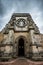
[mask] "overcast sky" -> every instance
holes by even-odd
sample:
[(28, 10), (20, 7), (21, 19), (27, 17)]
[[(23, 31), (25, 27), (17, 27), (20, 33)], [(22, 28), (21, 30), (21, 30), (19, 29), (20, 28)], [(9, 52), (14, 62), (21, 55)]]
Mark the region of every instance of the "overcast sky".
[(38, 26), (41, 33), (43, 33), (43, 0), (0, 0), (0, 32), (6, 24), (7, 23), (8, 23), (11, 17), (12, 13), (30, 13), (34, 21), (37, 25)]

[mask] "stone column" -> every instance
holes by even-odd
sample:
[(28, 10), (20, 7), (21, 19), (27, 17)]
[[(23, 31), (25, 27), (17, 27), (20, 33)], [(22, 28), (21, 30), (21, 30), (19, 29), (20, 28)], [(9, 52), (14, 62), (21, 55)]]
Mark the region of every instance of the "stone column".
[(12, 44), (12, 58), (14, 55), (14, 32), (15, 31), (11, 30), (9, 32), (9, 38), (8, 36), (9, 44)]
[(34, 44), (34, 37), (33, 39), (34, 33), (34, 29), (32, 27), (29, 32), (30, 36), (30, 44), (29, 49), (30, 49), (29, 53), (29, 57), (32, 58), (34, 50), (32, 45)]

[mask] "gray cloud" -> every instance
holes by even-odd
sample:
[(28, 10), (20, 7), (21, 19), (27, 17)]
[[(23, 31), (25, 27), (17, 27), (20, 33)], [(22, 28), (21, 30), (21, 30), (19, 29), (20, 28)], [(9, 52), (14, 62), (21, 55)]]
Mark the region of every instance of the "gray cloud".
[(2, 30), (2, 29), (8, 21), (9, 21), (12, 14), (12, 13), (16, 12), (20, 12), (21, 14), (21, 12), (26, 13), (24, 12), (29, 13), (31, 14), (33, 19), (39, 28), (41, 32), (42, 33), (43, 33), (42, 29), (43, 30), (42, 28), (43, 24), (43, 0), (0, 0), (0, 30)]

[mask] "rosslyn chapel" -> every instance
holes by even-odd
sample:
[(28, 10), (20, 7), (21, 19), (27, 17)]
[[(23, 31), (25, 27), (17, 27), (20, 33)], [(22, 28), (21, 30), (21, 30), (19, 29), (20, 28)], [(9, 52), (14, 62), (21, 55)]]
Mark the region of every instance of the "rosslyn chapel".
[(40, 33), (39, 29), (33, 20), (30, 14), (28, 13), (13, 13), (13, 14), (9, 22), (8, 21), (8, 25), (7, 23), (4, 28), (3, 28), (1, 32), (0, 30), (0, 61), (3, 59), (10, 59), (14, 58), (23, 57), (30, 59), (39, 60), (43, 60), (43, 34)]

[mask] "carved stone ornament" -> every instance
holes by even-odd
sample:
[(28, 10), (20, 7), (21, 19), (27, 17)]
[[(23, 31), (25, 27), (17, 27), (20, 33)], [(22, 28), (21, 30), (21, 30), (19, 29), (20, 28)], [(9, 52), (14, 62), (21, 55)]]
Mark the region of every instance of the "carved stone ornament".
[(21, 18), (19, 19), (14, 23), (19, 27), (24, 27), (28, 24), (26, 20)]

